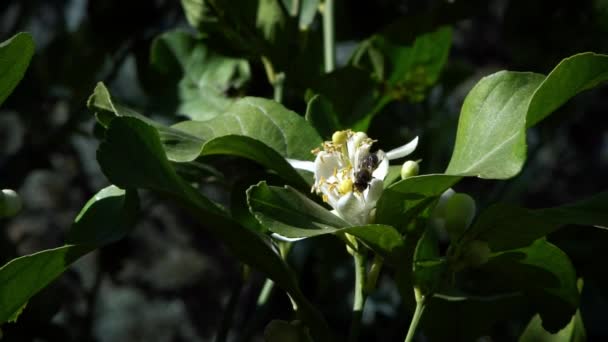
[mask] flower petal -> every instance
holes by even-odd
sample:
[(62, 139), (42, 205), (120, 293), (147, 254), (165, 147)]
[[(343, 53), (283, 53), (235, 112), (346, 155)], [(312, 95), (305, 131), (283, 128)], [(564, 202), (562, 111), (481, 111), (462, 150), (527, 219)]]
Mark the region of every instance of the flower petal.
[(369, 209), (365, 208), (365, 204), (363, 198), (351, 192), (341, 197), (338, 202), (336, 209), (339, 214), (341, 218), (353, 225), (363, 225), (367, 223), (367, 219), (369, 214)]
[(387, 157), (386, 159), (385, 153), (381, 150), (380, 149), (377, 153), (379, 163), (376, 169), (372, 172), (372, 177), (377, 179), (380, 180), (384, 180), (384, 179), (388, 173), (389, 169), (389, 161)]
[(307, 171), (312, 172), (316, 171), (315, 170), (315, 163), (311, 161), (309, 161), (299, 160), (286, 158), (287, 161), (293, 168)]
[(389, 151), (386, 153), (386, 157), (390, 160), (401, 158), (406, 156), (410, 154), (414, 151), (417, 146), (418, 142), (418, 137), (415, 137), (413, 140), (406, 144), (402, 146)]
[(365, 204), (368, 209), (372, 209), (376, 207), (376, 204), (382, 194), (384, 189), (384, 185), (382, 180), (376, 179), (372, 179), (369, 184), (368, 188), (365, 195)]
[(332, 176), (335, 170), (339, 170), (341, 167), (340, 156), (336, 153), (330, 153), (322, 151), (318, 153), (314, 163), (314, 170), (316, 182), (322, 179), (327, 179)]

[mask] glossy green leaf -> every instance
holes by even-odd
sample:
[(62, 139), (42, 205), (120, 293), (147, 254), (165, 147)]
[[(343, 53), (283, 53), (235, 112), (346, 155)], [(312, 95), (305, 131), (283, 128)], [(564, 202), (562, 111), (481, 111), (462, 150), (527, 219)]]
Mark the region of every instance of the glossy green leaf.
[(566, 59), (556, 66), (548, 77), (539, 74), (502, 71), (486, 77), (479, 81), (467, 96), (462, 107), (454, 150), (446, 174), (473, 176), (494, 179), (505, 179), (515, 176), (520, 172), (526, 157), (525, 133), (527, 128), (537, 123), (579, 92), (591, 88), (608, 79), (608, 56), (589, 53), (583, 53)]
[(323, 235), (348, 233), (357, 237), (371, 248), (385, 257), (393, 259), (403, 246), (403, 239), (393, 227), (379, 224), (372, 224), (354, 227), (291, 187), (280, 187), (268, 186), (264, 181), (248, 189), (247, 195), (250, 208), (262, 226), (275, 233), (288, 238), (308, 238)]
[(161, 193), (175, 200), (184, 207), (206, 227), (216, 238), (224, 243), (232, 253), (245, 263), (261, 271), (271, 279), (280, 287), (287, 291), (298, 305), (298, 312), (309, 327), (313, 335), (320, 340), (329, 340), (327, 328), (319, 313), (310, 304), (301, 293), (289, 268), (261, 235), (240, 225), (229, 217), (227, 213), (180, 178), (167, 158), (157, 130), (143, 121), (130, 117), (117, 117), (111, 121), (104, 140), (98, 149), (98, 160), (103, 172), (112, 183), (126, 187), (143, 188)]
[(247, 97), (237, 101), (232, 105), (221, 115), (205, 122), (187, 121), (176, 124), (173, 128), (186, 132), (200, 139), (205, 140), (226, 135), (243, 135), (260, 141), (273, 149), (285, 157), (303, 160), (312, 160), (314, 156), (311, 152), (312, 149), (319, 147), (322, 141), (318, 134), (302, 117), (271, 100), (261, 98)]
[(136, 192), (120, 190), (112, 185), (100, 191), (86, 204), (77, 217), (69, 233), (68, 244), (59, 248), (47, 250), (17, 258), (12, 260), (0, 269), (0, 323), (13, 319), (15, 315), (27, 302), (31, 297), (58, 277), (75, 261), (88, 252), (121, 238), (131, 230), (135, 224), (138, 207), (138, 201)]
[(0, 43), (0, 105), (4, 102), (24, 76), (26, 70), (34, 53), (34, 41), (29, 33), (22, 32), (17, 34), (5, 41)]
[(554, 333), (566, 326), (578, 308), (579, 302), (579, 294), (576, 282), (576, 272), (567, 255), (557, 247), (543, 240), (537, 240), (532, 245), (499, 253), (491, 257), (488, 263), (484, 265), (483, 270), (494, 276), (494, 280), (502, 286), (510, 286), (513, 290), (524, 291), (541, 317), (543, 327), (548, 331)]
[(321, 139), (313, 128), (302, 118), (274, 101), (264, 99), (247, 97), (233, 103), (226, 112), (214, 119), (203, 122), (197, 121), (185, 121), (170, 127), (163, 126), (114, 101), (104, 85), (99, 83), (89, 101), (89, 107), (97, 111), (97, 114), (110, 113), (112, 117), (103, 119), (102, 124), (108, 125), (112, 118), (116, 116), (135, 117), (156, 128), (169, 161), (181, 163), (191, 162), (201, 156), (222, 154), (233, 155), (253, 160), (276, 172), (291, 184), (302, 189), (310, 186), (286, 161), (285, 157), (303, 160), (310, 159), (314, 156), (310, 151), (321, 145)]
[(487, 241), (493, 251), (498, 251), (522, 247), (527, 245), (567, 224), (587, 225), (604, 227), (608, 227), (608, 193), (604, 192), (587, 199), (557, 207), (533, 210), (502, 204), (491, 206), (481, 213), (470, 229), (466, 231), (462, 241), (479, 240)]
[(150, 54), (150, 63), (152, 68), (160, 77), (155, 81), (161, 89), (166, 90), (175, 88), (177, 99), (176, 113), (189, 117), (190, 119), (202, 121), (210, 119), (224, 112), (236, 99), (227, 96), (229, 92), (238, 90), (249, 80), (250, 76), (249, 64), (246, 60), (224, 56), (213, 51), (205, 45), (205, 41), (185, 32), (179, 31), (173, 31), (162, 34), (153, 41)]
[(84, 205), (67, 234), (66, 243), (73, 245), (98, 246), (105, 245), (120, 240), (134, 228), (139, 208), (139, 201), (136, 192), (132, 191), (125, 191), (115, 186), (109, 186), (101, 190)]
[(568, 325), (559, 331), (553, 334), (546, 331), (542, 326), (542, 321), (540, 316), (536, 315), (533, 317), (520, 337), (518, 342), (582, 342), (587, 341), (587, 338), (580, 310), (579, 309), (568, 324)]
[(458, 182), (462, 177), (448, 175), (436, 174), (416, 176), (399, 181), (386, 188), (377, 204), (376, 219), (377, 223), (392, 225), (404, 230), (408, 223), (429, 207), (446, 190)]
[(530, 127), (539, 122), (569, 100), (570, 98), (583, 91), (595, 87), (608, 79), (608, 56), (594, 53), (582, 53), (562, 60), (548, 75), (541, 86), (536, 91), (530, 104), (526, 120), (527, 127)]

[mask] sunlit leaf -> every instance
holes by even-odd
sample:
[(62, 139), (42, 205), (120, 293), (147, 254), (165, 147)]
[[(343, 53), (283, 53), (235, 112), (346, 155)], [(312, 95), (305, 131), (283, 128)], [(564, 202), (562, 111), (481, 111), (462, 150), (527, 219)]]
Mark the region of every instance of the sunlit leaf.
[(27, 68), (34, 53), (34, 41), (29, 33), (22, 32), (17, 34), (5, 41), (0, 43), (0, 106), (12, 92), (24, 75)]
[(215, 52), (205, 45), (205, 41), (188, 33), (180, 31), (171, 31), (157, 37), (152, 44), (150, 55), (150, 62), (152, 69), (160, 75), (159, 79), (155, 80), (157, 87), (165, 92), (172, 90), (176, 92), (177, 100), (176, 114), (180, 114), (195, 120), (205, 121), (212, 118), (224, 112), (236, 99), (229, 96), (229, 92), (235, 92), (245, 84), (250, 78), (249, 64), (246, 60), (224, 56)]
[(403, 247), (403, 240), (400, 235), (393, 227), (379, 224), (371, 224), (363, 226), (352, 226), (340, 218), (294, 189), (269, 186), (263, 182), (247, 190), (248, 202), (251, 210), (262, 225), (272, 232), (288, 238), (307, 238), (330, 234), (336, 235), (347, 233), (356, 236), (368, 246), (387, 258), (395, 260), (395, 256)]
[(567, 58), (557, 65), (547, 77), (541, 74), (502, 71), (486, 77), (479, 81), (467, 96), (462, 107), (453, 154), (446, 172), (448, 174), (472, 176), (494, 179), (507, 179), (519, 173), (526, 159), (526, 128), (537, 123), (579, 92), (595, 86), (608, 79), (608, 56), (589, 53), (584, 53)]
[(166, 155), (157, 130), (145, 122), (132, 117), (118, 117), (112, 120), (106, 134), (106, 138), (98, 150), (98, 160), (104, 173), (112, 183), (126, 187), (143, 188), (154, 191), (173, 199), (187, 210), (237, 257), (243, 262), (262, 272), (291, 295), (292, 299), (298, 304), (298, 312), (311, 330), (312, 334), (320, 340), (329, 340), (327, 327), (319, 313), (311, 305), (302, 294), (289, 268), (275, 251), (271, 247), (266, 239), (258, 233), (240, 225), (235, 221), (222, 209), (210, 200), (202, 195), (178, 176)]
[(86, 204), (77, 217), (70, 231), (67, 245), (58, 248), (46, 250), (14, 259), (0, 269), (0, 323), (10, 320), (20, 311), (30, 298), (62, 274), (72, 263), (85, 254), (95, 249), (121, 238), (134, 228), (138, 207), (138, 201), (136, 192), (122, 190), (111, 186), (100, 191)]

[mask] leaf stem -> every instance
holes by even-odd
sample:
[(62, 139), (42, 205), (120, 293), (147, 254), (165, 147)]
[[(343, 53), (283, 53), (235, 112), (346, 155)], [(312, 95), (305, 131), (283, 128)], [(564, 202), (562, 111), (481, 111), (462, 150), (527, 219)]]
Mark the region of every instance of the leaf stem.
[(275, 101), (281, 103), (283, 99), (283, 87), (285, 79), (285, 74), (281, 72), (275, 75), (275, 82), (273, 83), (274, 93), (274, 97), (273, 97)]
[(334, 6), (335, 8), (334, 0), (324, 0), (322, 15), (323, 19), (323, 29), (324, 51), (324, 55), (325, 69), (326, 73), (332, 72), (335, 68), (335, 37), (334, 14)]
[(419, 323), (425, 308), (425, 302), (426, 296), (421, 294), (419, 290), (415, 287), (416, 306), (415, 311), (410, 324), (407, 335), (404, 342), (409, 342), (413, 341), (417, 327)]
[(352, 317), (349, 341), (353, 342), (357, 341), (360, 331), (362, 314), (366, 299), (367, 292), (365, 291), (366, 287), (366, 255), (355, 250), (353, 254), (355, 271), (355, 279), (354, 298), (352, 312)]

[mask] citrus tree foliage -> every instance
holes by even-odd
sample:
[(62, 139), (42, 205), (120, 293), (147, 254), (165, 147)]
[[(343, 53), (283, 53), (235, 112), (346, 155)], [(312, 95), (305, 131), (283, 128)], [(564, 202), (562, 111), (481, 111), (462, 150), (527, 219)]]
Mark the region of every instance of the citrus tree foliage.
[[(466, 178), (505, 180), (519, 175), (527, 159), (526, 133), (572, 98), (608, 80), (608, 56), (587, 52), (565, 58), (548, 73), (500, 71), (479, 78), (462, 103), (452, 155), (443, 172), (418, 175), (418, 163), (410, 160), (406, 169), (388, 163), (412, 153), (417, 146), (434, 143), (421, 137), (398, 149), (369, 151), (382, 136), (368, 137), (364, 132), (388, 104), (398, 101), (420, 103), (438, 81), (448, 58), (453, 33), (449, 25), (434, 26), (408, 39), (395, 39), (395, 24), (361, 41), (348, 60), (335, 69), (323, 72), (333, 56), (326, 49), (335, 49), (330, 30), (333, 1), (254, 1), (182, 0), (182, 6), (193, 31), (168, 31), (155, 38), (150, 49), (150, 76), (159, 83), (149, 91), (170, 102), (172, 123), (155, 121), (145, 112), (125, 105), (100, 81), (86, 103), (95, 120), (100, 144), (95, 158), (111, 185), (100, 190), (82, 208), (68, 232), (65, 245), (16, 258), (0, 268), (0, 323), (15, 321), (30, 298), (53, 281), (83, 255), (125, 237), (135, 226), (139, 215), (139, 196), (144, 190), (181, 206), (240, 262), (261, 273), (290, 296), (294, 312), (294, 322), (271, 321), (264, 334), (268, 341), (332, 341), (348, 334), (355, 339), (366, 297), (376, 289), (381, 266), (397, 285), (405, 308), (413, 314), (411, 327), (401, 332), (409, 341), (418, 327), (432, 340), (470, 340), (487, 333), (496, 321), (519, 313), (523, 307), (535, 315), (523, 333), (522, 340), (536, 340), (534, 336), (564, 336), (559, 341), (576, 340), (585, 334), (579, 309), (580, 297), (576, 271), (567, 254), (546, 238), (565, 225), (608, 227), (608, 193), (602, 192), (562, 205), (533, 210), (499, 202), (477, 211), (473, 197), (450, 189)], [(331, 236), (341, 241), (354, 259), (356, 277), (352, 332), (339, 331), (328, 325), (323, 313), (301, 291), (298, 275), (285, 259), (290, 246), (321, 236)], [(203, 195), (189, 170), (217, 155), (248, 159), (267, 169), (267, 179), (246, 184), (228, 207)], [(24, 75), (35, 48), (28, 33), (21, 33), (0, 44), (0, 105)], [(261, 65), (275, 94), (274, 100), (246, 95), (252, 65)], [(296, 112), (280, 103), (288, 89), (306, 101), (306, 111)], [(449, 236), (447, 248), (440, 248), (440, 234)], [(336, 167), (323, 166), (335, 159)]]

